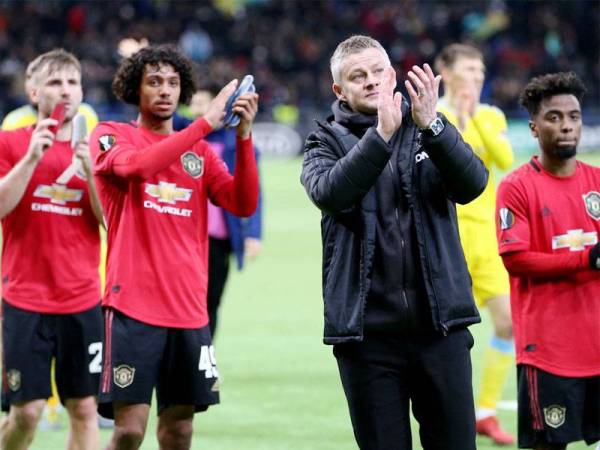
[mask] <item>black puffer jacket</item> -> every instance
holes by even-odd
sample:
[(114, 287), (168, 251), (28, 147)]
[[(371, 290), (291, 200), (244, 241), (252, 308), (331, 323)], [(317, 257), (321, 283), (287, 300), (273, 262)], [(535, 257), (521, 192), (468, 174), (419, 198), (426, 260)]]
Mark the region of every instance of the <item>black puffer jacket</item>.
[[(390, 158), (393, 149), (378, 135), (373, 125), (360, 139), (330, 117), (325, 124), (318, 121), (319, 129), (306, 139), (301, 181), (310, 198), (322, 211), (321, 223), (323, 248), (324, 343), (331, 344), (362, 340), (365, 303), (370, 287), (376, 236), (375, 196), (372, 189)], [(403, 184), (408, 187), (408, 202), (413, 211), (421, 269), (435, 329), (442, 333), (479, 322), (480, 318), (474, 303), (470, 278), (459, 239), (455, 208), (455, 203), (468, 203), (482, 193), (488, 180), (487, 169), (452, 125), (444, 119), (446, 127), (438, 137), (431, 137), (421, 134), (413, 121), (409, 110), (405, 110), (403, 122), (403, 138), (390, 140), (401, 147), (401, 151), (410, 154), (411, 177), (404, 177)]]

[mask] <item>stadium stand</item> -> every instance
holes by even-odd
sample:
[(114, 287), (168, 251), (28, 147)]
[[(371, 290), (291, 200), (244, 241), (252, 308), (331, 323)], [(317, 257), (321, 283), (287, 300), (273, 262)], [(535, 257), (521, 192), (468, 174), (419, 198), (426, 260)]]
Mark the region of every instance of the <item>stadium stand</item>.
[(587, 119), (593, 123), (600, 122), (600, 86), (599, 41), (595, 35), (600, 26), (600, 2), (584, 1), (525, 2), (512, 0), (419, 2), (415, 0), (391, 1), (337, 0), (299, 1), (250, 0), (203, 2), (169, 2), (156, 0), (112, 1), (110, 9), (102, 2), (49, 2), (25, 0), (0, 2), (0, 88), (4, 94), (0, 99), (0, 117), (24, 103), (22, 77), (26, 62), (38, 53), (61, 45), (78, 55), (83, 62), (86, 98), (103, 119), (121, 120), (133, 116), (134, 112), (118, 103), (110, 92), (110, 82), (119, 59), (118, 42), (124, 37), (147, 38), (153, 43), (176, 42), (198, 63), (201, 76), (220, 81), (234, 74), (254, 73), (261, 96), (261, 114), (270, 118), (284, 105), (299, 109), (298, 128), (310, 127), (315, 116), (325, 114), (329, 107), (330, 92), (328, 58), (335, 44), (352, 33), (371, 34), (387, 48), (400, 77), (414, 64), (431, 61), (444, 44), (457, 41), (468, 42), (481, 48), (488, 64), (482, 101), (501, 107), (511, 117), (523, 116), (516, 103), (518, 91), (532, 75), (561, 70), (576, 70), (590, 90), (585, 101)]

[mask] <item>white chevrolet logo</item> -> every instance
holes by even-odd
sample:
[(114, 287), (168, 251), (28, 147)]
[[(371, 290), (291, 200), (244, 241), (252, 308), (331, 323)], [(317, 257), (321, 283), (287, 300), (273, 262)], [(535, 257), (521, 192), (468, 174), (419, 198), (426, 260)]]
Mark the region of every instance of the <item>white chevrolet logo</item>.
[(83, 195), (83, 190), (77, 189), (69, 189), (64, 185), (55, 183), (51, 186), (42, 184), (37, 187), (32, 196), (50, 199), (51, 203), (63, 205), (70, 201), (80, 201)]
[(161, 181), (157, 184), (146, 184), (145, 192), (152, 197), (157, 198), (159, 202), (171, 204), (176, 204), (177, 201), (189, 201), (193, 191), (192, 189), (178, 188), (176, 184)]
[(552, 237), (552, 249), (568, 248), (572, 251), (581, 251), (585, 249), (585, 246), (594, 246), (598, 241), (597, 232), (585, 232), (585, 234), (581, 228), (576, 230), (568, 230), (566, 234)]

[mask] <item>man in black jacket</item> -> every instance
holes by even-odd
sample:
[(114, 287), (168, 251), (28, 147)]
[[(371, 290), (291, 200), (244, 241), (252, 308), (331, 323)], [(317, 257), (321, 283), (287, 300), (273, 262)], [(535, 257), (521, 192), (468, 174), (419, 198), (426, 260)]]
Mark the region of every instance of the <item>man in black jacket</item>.
[(323, 293), (325, 304), (325, 343), (333, 344), (356, 438), (361, 449), (411, 449), (409, 402), (420, 425), (421, 444), (425, 450), (475, 450), (475, 421), (471, 379), (470, 349), (474, 343), (467, 326), (480, 321), (472, 296), (471, 284), (458, 234), (454, 202), (469, 203), (484, 190), (488, 176), (486, 168), (460, 136), (456, 129), (436, 112), (440, 76), (435, 76), (428, 64), (412, 67), (405, 85), (412, 102), (410, 108), (399, 92), (394, 93), (397, 77), (380, 42), (365, 36), (353, 36), (339, 44), (330, 61), (336, 97), (332, 116), (306, 140), (301, 180), (311, 200), (322, 210), (323, 268)]

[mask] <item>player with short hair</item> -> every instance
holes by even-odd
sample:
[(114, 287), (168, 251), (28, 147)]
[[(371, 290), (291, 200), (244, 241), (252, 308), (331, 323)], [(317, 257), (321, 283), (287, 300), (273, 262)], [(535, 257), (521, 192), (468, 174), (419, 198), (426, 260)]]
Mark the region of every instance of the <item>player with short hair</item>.
[[(26, 69), (24, 87), (29, 103), (7, 113), (2, 122), (1, 130), (8, 131), (32, 125), (34, 125), (38, 119), (37, 105), (32, 99), (32, 90), (34, 87), (32, 84), (32, 77), (33, 73), (37, 68), (39, 61), (36, 59), (29, 63)], [(92, 107), (88, 104), (82, 102), (79, 106), (77, 112), (83, 114), (86, 119), (87, 130), (92, 130), (98, 122), (98, 116)]]
[(531, 133), (537, 139), (540, 154), (507, 176), (499, 185), (497, 207), (497, 234), (500, 254), (510, 275), (512, 316), (515, 338), (518, 375), (518, 443), (520, 448), (533, 448), (539, 450), (564, 450), (568, 443), (584, 439), (589, 445), (600, 439), (600, 328), (597, 321), (600, 316), (600, 186), (600, 168), (588, 165), (576, 159), (576, 153), (582, 130), (582, 113), (580, 103), (585, 91), (584, 85), (573, 72), (542, 75), (532, 79), (521, 94), (520, 102), (529, 112)]
[[(29, 446), (45, 403), (51, 392), (50, 369), (52, 359), (56, 358), (56, 376), (58, 391), (71, 419), (68, 448), (98, 448), (99, 436), (96, 418), (96, 397), (101, 366), (101, 339), (100, 286), (98, 272), (100, 248), (98, 223), (103, 223), (101, 206), (95, 190), (87, 140), (80, 141), (72, 148), (73, 119), (82, 100), (81, 71), (79, 62), (75, 56), (59, 48), (41, 55), (32, 62), (31, 98), (38, 110), (37, 125), (0, 133), (0, 213), (3, 229), (2, 279), (3, 283), (3, 378), (2, 407), (10, 413), (0, 432), (1, 446), (6, 449), (24, 449)], [(62, 124), (50, 117), (57, 103), (65, 104), (65, 116)]]
[(333, 345), (356, 439), (361, 450), (395, 450), (412, 448), (410, 409), (419, 423), (422, 447), (431, 450), (475, 450), (475, 416), (472, 387), (470, 350), (474, 341), (467, 327), (480, 321), (458, 233), (454, 202), (466, 203), (477, 197), (487, 185), (487, 170), (453, 126), (436, 109), (440, 79), (427, 64), (412, 67), (404, 84), (410, 96), (410, 107), (396, 88), (396, 74), (382, 45), (370, 36), (354, 35), (339, 43), (331, 58), (332, 89), (337, 98), (330, 117), (306, 139), (301, 181), (311, 201), (321, 210), (323, 256), (324, 342)]
[(242, 116), (237, 131), (235, 176), (231, 175), (203, 138), (213, 130), (223, 126), (225, 103), (235, 89), (237, 81), (231, 82), (217, 95), (204, 115), (180, 132), (173, 131), (173, 115), (179, 103), (188, 102), (195, 90), (190, 61), (169, 45), (143, 48), (122, 62), (113, 81), (113, 91), (118, 98), (139, 108), (138, 123), (102, 122), (92, 133), (91, 144), (99, 190), (105, 208), (108, 227), (107, 283), (103, 303), (105, 310), (105, 350), (100, 399), (100, 413), (115, 417), (115, 429), (108, 449), (138, 449), (144, 437), (153, 389), (157, 388), (158, 416), (157, 436), (161, 448), (190, 449), (193, 415), (219, 401), (218, 375), (206, 309), (208, 240), (207, 231), (207, 199), (239, 216), (248, 216), (254, 212), (258, 199), (258, 174), (252, 145), (251, 128), (258, 106), (258, 95), (253, 93), (242, 94), (233, 105), (233, 111)]
[(476, 402), (476, 427), (479, 434), (488, 436), (498, 445), (511, 445), (515, 439), (500, 427), (496, 414), (496, 407), (513, 362), (513, 347), (508, 275), (497, 252), (495, 237), (495, 179), (493, 173), (493, 165), (504, 171), (513, 164), (513, 151), (507, 136), (507, 124), (505, 116), (501, 110), (491, 105), (479, 103), (485, 77), (485, 67), (482, 53), (473, 46), (462, 44), (451, 44), (442, 49), (435, 62), (436, 69), (441, 73), (444, 84), (444, 96), (439, 100), (437, 108), (459, 129), (463, 138), (489, 169), (489, 179), (485, 190), (476, 200), (464, 205), (457, 205), (457, 214), (461, 241), (468, 267), (472, 278), (474, 294), (478, 307), (487, 306), (493, 323), (494, 333), (485, 350), (479, 392)]
[[(37, 104), (32, 100), (31, 95), (33, 87), (32, 82), (32, 74), (38, 63), (37, 59), (29, 63), (26, 69), (24, 87), (29, 103), (13, 110), (6, 114), (1, 125), (1, 130), (8, 131), (33, 125), (37, 122), (38, 118)], [(40, 427), (47, 429), (58, 429), (61, 425), (59, 419), (60, 400), (58, 396), (54, 375), (52, 375), (52, 395), (48, 400), (43, 418), (40, 422)], [(98, 124), (98, 117), (91, 105), (82, 102), (77, 111), (85, 117), (87, 130), (91, 131)], [(101, 250), (100, 271), (101, 283), (103, 283), (104, 273), (105, 251), (104, 240), (101, 239)], [(51, 371), (54, 373), (54, 363)], [(101, 236), (103, 231), (101, 228)]]

